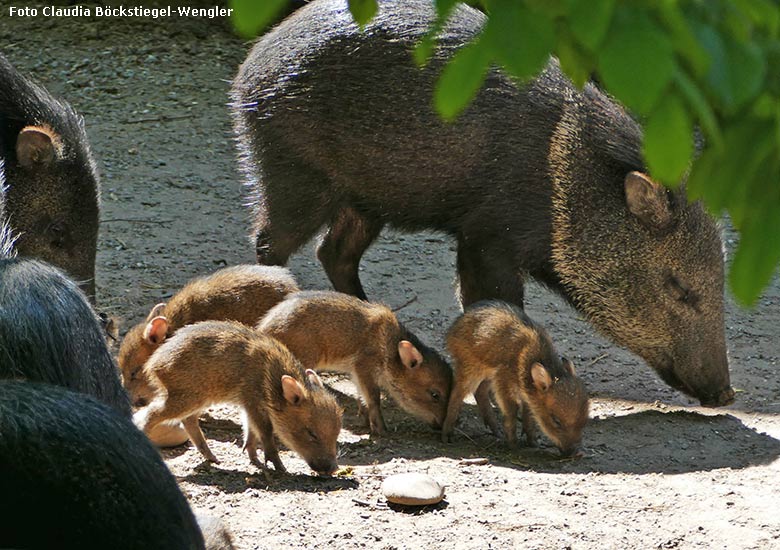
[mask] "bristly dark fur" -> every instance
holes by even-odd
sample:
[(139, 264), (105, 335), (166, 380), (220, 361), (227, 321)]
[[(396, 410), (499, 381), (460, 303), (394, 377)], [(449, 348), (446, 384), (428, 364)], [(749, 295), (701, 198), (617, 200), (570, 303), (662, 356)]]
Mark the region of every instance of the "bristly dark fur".
[[(24, 379), (58, 385), (93, 396), (111, 406), (126, 418), (131, 416), (130, 402), (119, 380), (118, 370), (108, 349), (100, 320), (79, 288), (58, 270), (44, 263), (28, 259), (4, 257), (0, 262), (0, 378)], [(8, 233), (6, 228), (3, 239), (7, 243)], [(10, 250), (10, 246), (4, 244), (3, 249)]]
[(7, 494), (0, 502), (0, 515), (3, 519), (0, 544), (4, 548), (50, 548), (54, 547), (132, 549), (136, 548), (193, 550), (204, 549), (203, 537), (185, 497), (156, 449), (128, 420), (109, 407), (88, 396), (46, 384), (0, 380), (0, 485)]

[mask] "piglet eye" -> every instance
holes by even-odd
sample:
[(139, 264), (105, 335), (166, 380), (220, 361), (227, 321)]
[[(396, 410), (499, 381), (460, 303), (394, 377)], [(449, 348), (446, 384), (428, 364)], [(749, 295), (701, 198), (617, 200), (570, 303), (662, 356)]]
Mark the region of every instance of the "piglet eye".
[(314, 441), (318, 441), (318, 437), (317, 436), (312, 430), (308, 429), (307, 430), (308, 434), (311, 440)]
[(139, 371), (140, 373), (141, 367), (139, 367), (141, 366), (137, 367), (131, 371), (130, 378), (131, 381), (135, 381), (137, 378)]
[(562, 428), (562, 425), (559, 419), (554, 415), (552, 417), (551, 415), (551, 420), (555, 427), (559, 429)]
[(439, 402), (441, 397), (439, 393), (437, 391), (433, 390), (430, 392), (431, 397), (434, 402)]

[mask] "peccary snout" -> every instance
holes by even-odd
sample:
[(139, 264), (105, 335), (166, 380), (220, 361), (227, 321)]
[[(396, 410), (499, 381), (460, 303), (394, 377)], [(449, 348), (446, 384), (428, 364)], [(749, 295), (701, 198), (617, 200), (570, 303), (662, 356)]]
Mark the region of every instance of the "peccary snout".
[(320, 475), (332, 475), (338, 468), (336, 461), (330, 458), (326, 457), (322, 457), (307, 462), (310, 467), (316, 472)]
[[(663, 361), (661, 367), (656, 367), (656, 371), (665, 382), (674, 388), (692, 397), (698, 398), (702, 406), (709, 407), (719, 407), (733, 404), (735, 397), (735, 390), (731, 387), (728, 369), (728, 361), (724, 358), (720, 365), (712, 361), (695, 360), (689, 361), (674, 361), (670, 359)], [(707, 374), (706, 378), (703, 374)]]

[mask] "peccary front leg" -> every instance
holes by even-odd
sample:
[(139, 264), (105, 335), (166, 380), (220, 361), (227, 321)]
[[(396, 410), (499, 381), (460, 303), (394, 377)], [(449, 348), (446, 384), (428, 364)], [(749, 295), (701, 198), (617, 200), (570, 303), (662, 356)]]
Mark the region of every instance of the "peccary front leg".
[(370, 434), (379, 436), (383, 435), (387, 428), (381, 412), (381, 394), (379, 385), (370, 374), (358, 372), (353, 378), (358, 388), (360, 394), (363, 398), (365, 402), (365, 406), (368, 411)]
[(472, 393), (473, 388), (470, 388), (462, 379), (456, 378), (448, 403), (447, 414), (443, 424), (441, 438), (442, 442), (446, 443), (452, 441), (452, 435), (456, 421), (462, 408), (464, 398), (470, 393)]
[[(246, 410), (248, 430), (245, 436), (245, 442), (244, 449), (249, 455), (251, 462), (265, 471), (267, 462), (271, 461), (276, 471), (282, 473), (287, 471), (280, 458), (273, 431), (273, 427), (270, 418), (256, 410)], [(264, 460), (261, 464), (257, 459), (256, 448), (256, 434), (259, 434), (264, 453)]]
[(491, 380), (483, 380), (474, 393), (475, 399), (478, 405), (479, 411), (486, 426), (490, 429), (494, 436), (499, 437), (500, 433), (498, 422), (490, 397)]
[(201, 428), (200, 428), (198, 415), (194, 414), (183, 419), (182, 424), (190, 439), (203, 456), (210, 462), (218, 464), (219, 461), (210, 449), (205, 438)]
[(513, 303), (522, 308), (524, 297), (523, 285), (524, 281), (520, 272), (520, 267), (513, 262), (506, 249), (502, 248), (497, 250), (490, 247), (484, 241), (475, 241), (463, 236), (459, 236), (457, 258), (459, 297), (463, 309), (475, 302), (486, 299), (498, 299)]
[(517, 423), (518, 403), (512, 395), (509, 389), (500, 386), (495, 388), (495, 396), (499, 406), (503, 415), (503, 426), (507, 443), (510, 448), (517, 448)]
[(537, 426), (529, 407), (527, 404), (523, 403), (522, 408), (522, 424), (527, 446), (531, 447), (535, 447), (538, 445), (537, 438)]
[(383, 224), (377, 220), (372, 220), (350, 207), (345, 207), (338, 211), (317, 250), (317, 255), (325, 270), (335, 290), (366, 300), (366, 295), (360, 281), (358, 271), (361, 258), (365, 251), (377, 237), (381, 231)]
[(325, 222), (330, 214), (330, 200), (332, 193), (326, 176), (295, 159), (286, 158), (278, 163), (269, 160), (263, 163), (261, 181), (262, 195), (254, 205), (254, 222), (257, 262), (264, 265), (285, 265), (290, 255), (311, 238)]

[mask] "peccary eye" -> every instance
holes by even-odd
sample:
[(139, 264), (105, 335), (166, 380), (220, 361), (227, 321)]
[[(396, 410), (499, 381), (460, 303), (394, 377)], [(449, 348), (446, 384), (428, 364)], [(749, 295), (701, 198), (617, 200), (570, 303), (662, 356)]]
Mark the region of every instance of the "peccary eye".
[(130, 378), (131, 381), (135, 381), (137, 378), (137, 376), (141, 369), (140, 365), (139, 367), (137, 367), (131, 371)]
[(439, 393), (437, 391), (433, 390), (430, 392), (431, 397), (434, 402), (439, 402), (441, 397)]
[(65, 246), (67, 238), (65, 228), (63, 224), (59, 223), (53, 223), (47, 227), (47, 231), (50, 237), (50, 245), (54, 248), (62, 248)]
[(698, 297), (695, 292), (692, 291), (689, 286), (684, 283), (674, 276), (669, 276), (665, 284), (666, 288), (670, 293), (674, 299), (689, 306), (694, 307), (698, 304)]
[(556, 428), (560, 429), (562, 428), (562, 424), (558, 418), (554, 415), (552, 415), (551, 418), (552, 423), (553, 423)]
[(317, 436), (312, 430), (308, 429), (307, 428), (307, 432), (309, 436), (312, 441), (318, 441), (318, 437)]

